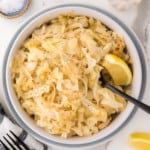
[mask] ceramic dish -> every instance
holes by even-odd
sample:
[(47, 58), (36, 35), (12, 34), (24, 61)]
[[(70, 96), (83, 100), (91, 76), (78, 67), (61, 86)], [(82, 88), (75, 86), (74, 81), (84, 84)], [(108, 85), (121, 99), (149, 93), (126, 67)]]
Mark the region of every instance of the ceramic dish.
[(74, 148), (85, 148), (94, 146), (102, 143), (107, 141), (115, 135), (116, 135), (118, 131), (124, 127), (134, 114), (135, 108), (132, 104), (128, 103), (126, 109), (107, 127), (98, 133), (88, 137), (77, 137), (65, 139), (61, 138), (62, 137), (53, 136), (47, 133), (40, 128), (38, 128), (35, 124), (24, 111), (21, 107), (17, 99), (13, 89), (10, 74), (10, 63), (16, 51), (27, 37), (31, 34), (34, 29), (49, 20), (56, 17), (60, 14), (63, 14), (71, 11), (76, 14), (94, 17), (94, 18), (99, 19), (107, 26), (111, 29), (118, 32), (122, 34), (125, 40), (126, 45), (130, 55), (133, 61), (133, 70), (134, 76), (131, 89), (131, 95), (141, 100), (144, 94), (145, 89), (147, 80), (147, 69), (146, 65), (147, 65), (141, 44), (133, 32), (124, 24), (114, 16), (103, 10), (95, 7), (84, 5), (70, 4), (68, 5), (63, 5), (47, 9), (39, 13), (32, 17), (28, 20), (19, 28), (17, 32), (14, 36), (9, 45), (4, 59), (3, 68), (3, 80), (4, 90), (6, 98), (6, 102), (9, 109), (19, 125), (36, 138), (46, 144), (55, 146), (59, 147), (63, 147), (71, 149)]

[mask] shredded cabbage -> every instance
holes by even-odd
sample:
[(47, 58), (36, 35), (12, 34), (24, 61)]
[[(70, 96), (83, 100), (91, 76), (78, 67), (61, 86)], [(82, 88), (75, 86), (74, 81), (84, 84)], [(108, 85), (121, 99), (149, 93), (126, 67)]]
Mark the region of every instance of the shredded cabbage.
[(50, 134), (59, 135), (65, 138), (75, 136), (88, 136), (98, 132), (107, 126), (112, 121), (112, 114), (119, 113), (124, 110), (126, 103), (125, 99), (120, 99), (113, 93), (106, 89), (101, 87), (99, 80), (100, 72), (104, 69), (101, 65), (101, 61), (106, 54), (110, 52), (114, 53), (123, 57), (126, 55), (123, 50), (124, 50), (125, 46), (123, 38), (115, 32), (109, 29), (98, 20), (89, 17), (73, 15), (67, 14), (69, 15), (63, 15), (51, 20), (35, 30), (30, 37), (26, 40), (22, 46), (16, 53), (13, 60), (11, 69), (13, 85), (17, 96), (22, 106), (25, 110), (35, 121), (37, 125), (47, 130)]

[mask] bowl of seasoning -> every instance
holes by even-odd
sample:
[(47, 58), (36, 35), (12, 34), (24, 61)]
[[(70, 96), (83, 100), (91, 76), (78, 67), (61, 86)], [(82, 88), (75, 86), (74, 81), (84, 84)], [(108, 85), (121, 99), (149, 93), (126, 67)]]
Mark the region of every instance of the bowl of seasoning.
[(8, 18), (13, 18), (18, 17), (24, 14), (28, 8), (31, 2), (31, 0), (12, 0), (14, 1), (6, 0), (0, 0), (0, 14), (5, 17)]

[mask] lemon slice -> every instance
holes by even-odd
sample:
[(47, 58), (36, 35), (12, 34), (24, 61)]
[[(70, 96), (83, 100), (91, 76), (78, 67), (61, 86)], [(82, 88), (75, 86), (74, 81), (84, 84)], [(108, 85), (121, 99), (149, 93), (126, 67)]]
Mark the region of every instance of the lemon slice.
[(132, 146), (136, 148), (136, 150), (150, 150), (150, 133), (140, 133), (136, 132), (138, 133), (132, 133), (130, 136), (129, 141)]
[(129, 85), (131, 83), (132, 79), (132, 74), (130, 69), (126, 62), (124, 60), (117, 56), (112, 54), (109, 54), (105, 55), (104, 59), (102, 63), (102, 64), (107, 70), (111, 76), (113, 80), (116, 85)]

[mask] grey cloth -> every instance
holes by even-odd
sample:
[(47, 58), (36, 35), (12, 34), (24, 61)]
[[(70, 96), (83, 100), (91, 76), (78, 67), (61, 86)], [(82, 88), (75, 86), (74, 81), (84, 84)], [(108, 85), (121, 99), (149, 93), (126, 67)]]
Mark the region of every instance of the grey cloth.
[[(15, 132), (16, 135), (18, 135), (18, 137), (28, 145), (31, 150), (51, 150), (51, 148), (49, 148), (45, 145), (42, 144), (36, 140), (25, 131), (17, 125), (12, 122), (5, 114), (3, 110), (1, 104), (0, 107), (0, 138), (3, 142), (4, 141), (3, 136), (5, 136), (8, 132), (9, 134), (9, 130), (13, 130), (11, 131)], [(4, 148), (0, 143), (0, 150), (4, 150)]]
[(137, 16), (132, 26), (132, 27), (137, 35), (141, 41), (145, 49), (148, 50), (147, 47), (148, 42), (149, 38), (148, 36), (150, 35), (149, 33), (150, 31), (149, 32), (150, 27), (149, 29), (150, 23), (150, 0), (142, 0), (141, 4), (139, 5), (138, 10)]
[[(149, 65), (150, 65), (150, 0), (142, 0), (142, 1), (138, 8), (138, 13), (136, 18), (132, 26), (132, 27), (136, 34), (139, 38), (142, 43), (143, 44), (146, 55)], [(150, 97), (150, 93), (148, 91), (148, 98)], [(149, 70), (150, 72), (150, 69)]]

